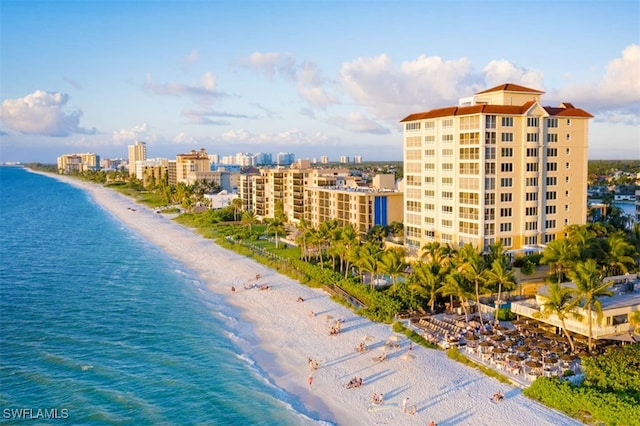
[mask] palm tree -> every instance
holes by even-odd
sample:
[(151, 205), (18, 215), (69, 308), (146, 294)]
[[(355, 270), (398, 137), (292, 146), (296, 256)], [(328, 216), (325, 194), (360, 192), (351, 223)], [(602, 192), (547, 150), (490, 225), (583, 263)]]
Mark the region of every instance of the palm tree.
[(630, 243), (625, 240), (625, 237), (622, 231), (617, 231), (608, 235), (605, 241), (605, 245), (606, 249), (603, 255), (603, 267), (606, 276), (611, 276), (619, 274), (626, 274), (628, 271), (627, 265), (632, 266), (635, 262), (632, 256), (634, 248)]
[(491, 265), (491, 269), (485, 270), (485, 279), (488, 286), (498, 286), (498, 297), (496, 305), (494, 320), (497, 322), (498, 318), (499, 307), (501, 303), (501, 295), (503, 288), (506, 290), (511, 290), (516, 287), (516, 283), (513, 271), (506, 268), (503, 261), (499, 257), (494, 259)]
[(439, 280), (439, 273), (440, 265), (432, 261), (428, 262), (418, 261), (412, 264), (412, 266), (414, 273), (414, 279), (410, 285), (410, 289), (416, 292), (426, 298), (430, 308), (431, 312), (433, 312), (435, 308), (436, 295), (444, 283)]
[(458, 270), (464, 278), (474, 284), (475, 290), (476, 302), (481, 325), (484, 325), (482, 313), (480, 311), (480, 292), (483, 288), (482, 286), (484, 282), (484, 271), (480, 254), (477, 249), (468, 243), (461, 248), (458, 253), (459, 259), (458, 263), (459, 265)]
[(380, 269), (382, 273), (387, 274), (391, 277), (392, 284), (391, 288), (394, 295), (395, 295), (398, 276), (403, 274), (406, 266), (404, 259), (404, 253), (402, 249), (396, 248), (392, 248), (384, 251), (380, 258)]
[(370, 285), (373, 290), (374, 284), (374, 276), (377, 271), (378, 265), (377, 266), (378, 261), (375, 255), (366, 251), (367, 250), (361, 250), (361, 256), (358, 262), (359, 267), (361, 272), (361, 281), (364, 282), (363, 275), (366, 272), (370, 273)]
[(247, 226), (249, 232), (251, 235), (252, 230), (252, 226), (257, 223), (257, 217), (253, 211), (247, 210), (248, 211), (244, 211), (241, 217), (241, 224), (245, 226)]
[(640, 222), (636, 222), (632, 227), (628, 237), (630, 242), (633, 246), (635, 250), (636, 261), (636, 265), (640, 270)]
[(592, 343), (592, 314), (595, 310), (599, 322), (601, 321), (602, 315), (602, 306), (599, 297), (606, 296), (612, 296), (613, 292), (607, 289), (611, 284), (602, 282), (602, 277), (596, 263), (592, 258), (585, 261), (577, 263), (575, 269), (569, 273), (570, 279), (575, 283), (576, 287), (575, 292), (582, 305), (587, 311), (587, 316), (589, 333), (588, 338), (588, 348), (590, 352), (593, 348)]
[(284, 223), (274, 218), (268, 220), (266, 229), (268, 233), (275, 235), (275, 241), (276, 249), (280, 248), (279, 247), (279, 234), (284, 234), (285, 232)]
[(243, 206), (243, 202), (241, 198), (234, 198), (231, 202), (231, 204), (234, 210), (234, 221), (238, 221), (238, 213), (242, 210)]
[(561, 322), (561, 326), (571, 348), (571, 353), (575, 352), (575, 345), (567, 329), (565, 321), (569, 316), (577, 320), (581, 320), (582, 316), (576, 310), (578, 304), (581, 299), (573, 297), (574, 291), (568, 287), (564, 287), (560, 283), (552, 282), (548, 287), (548, 295), (538, 295), (541, 300), (540, 306), (542, 310), (533, 315), (540, 318), (547, 318), (552, 315), (556, 315)]
[[(438, 291), (444, 296), (448, 296), (452, 299), (457, 298), (463, 308), (465, 315), (465, 322), (469, 323), (468, 308), (468, 299), (472, 297), (473, 293), (469, 286), (469, 282), (459, 271), (454, 271), (447, 276), (443, 286)], [(451, 305), (453, 308), (453, 303)]]
[(563, 278), (563, 271), (570, 268), (577, 257), (577, 252), (575, 248), (568, 239), (556, 239), (549, 242), (543, 253), (540, 263), (553, 265), (553, 269), (558, 278), (558, 283), (562, 282)]

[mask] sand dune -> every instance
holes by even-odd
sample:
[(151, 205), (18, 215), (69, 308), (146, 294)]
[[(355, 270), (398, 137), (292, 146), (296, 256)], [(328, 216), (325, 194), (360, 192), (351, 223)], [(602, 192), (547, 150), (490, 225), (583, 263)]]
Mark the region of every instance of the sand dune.
[[(382, 349), (390, 336), (394, 335), (389, 326), (371, 322), (332, 302), (324, 291), (308, 288), (285, 276), (278, 274), (247, 258), (226, 250), (132, 200), (104, 187), (64, 177), (57, 178), (89, 191), (97, 202), (125, 225), (197, 273), (210, 291), (226, 295), (229, 303), (237, 307), (241, 313), (238, 320), (251, 326), (260, 344), (258, 348), (247, 348), (248, 354), (278, 385), (299, 398), (313, 417), (344, 425), (427, 425), (432, 419), (439, 425), (576, 425), (580, 423), (524, 397), (518, 388), (508, 386), (447, 358), (445, 353), (413, 345), (411, 359), (407, 359), (409, 341), (399, 335), (399, 349)], [(260, 273), (259, 285), (269, 285), (271, 290), (246, 289), (242, 286)], [(370, 398), (373, 392), (384, 394), (386, 405), (370, 409)], [(352, 377), (361, 377), (364, 385), (349, 390), (344, 386)], [(309, 386), (309, 358), (317, 360), (319, 368), (312, 372), (314, 382)], [(499, 390), (505, 394), (505, 400), (499, 403), (490, 402), (491, 395)], [(330, 336), (329, 329), (341, 318), (341, 333)], [(360, 354), (355, 349), (366, 336), (369, 350)], [(402, 413), (402, 402), (407, 397), (407, 408), (415, 406), (416, 414)], [(376, 363), (373, 359), (384, 352), (388, 355), (385, 361)], [(237, 291), (230, 292), (233, 283)]]

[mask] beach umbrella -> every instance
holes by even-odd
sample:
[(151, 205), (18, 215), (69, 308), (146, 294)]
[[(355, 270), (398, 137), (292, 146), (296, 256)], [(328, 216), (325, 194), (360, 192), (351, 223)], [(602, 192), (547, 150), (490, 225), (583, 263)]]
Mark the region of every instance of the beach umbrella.
[(564, 355), (560, 355), (560, 359), (564, 361), (572, 361), (576, 359), (576, 356), (571, 354), (562, 354)]
[(542, 367), (542, 364), (536, 361), (530, 360), (528, 361), (526, 361), (525, 364), (527, 367), (534, 368), (538, 368)]
[(553, 347), (548, 350), (552, 353), (559, 354), (564, 352), (563, 348), (559, 347)]
[(526, 321), (522, 320), (515, 320), (510, 322), (512, 323), (510, 324), (517, 325), (522, 325), (526, 324)]
[(502, 343), (502, 345), (507, 347), (511, 347), (515, 345), (517, 343), (511, 340), (507, 340)]
[(529, 353), (529, 355), (531, 358), (540, 359), (542, 358), (542, 356), (541, 352), (536, 350)]
[(415, 356), (413, 354), (409, 353), (404, 353), (400, 358), (407, 361), (415, 359)]
[(498, 347), (493, 349), (492, 352), (496, 354), (503, 354), (508, 352), (508, 350), (504, 348)]
[(501, 335), (497, 335), (492, 337), (492, 340), (497, 342), (502, 341), (506, 340), (505, 339), (505, 336)]
[(500, 331), (504, 331), (508, 330), (508, 328), (502, 325), (496, 325), (498, 326), (494, 327), (495, 329)]
[(489, 341), (484, 341), (477, 344), (480, 346), (487, 347), (494, 346), (494, 343), (493, 343)]
[(480, 334), (484, 336), (489, 336), (493, 334), (491, 331), (486, 330), (482, 330), (481, 332), (480, 330)]
[(542, 361), (546, 364), (554, 364), (558, 362), (558, 359), (554, 357), (549, 357)]
[(529, 351), (530, 349), (530, 348), (524, 345), (516, 347), (516, 351), (521, 353), (525, 353)]
[(536, 344), (536, 347), (542, 349), (548, 349), (552, 346), (548, 343), (546, 342), (543, 342)]
[(371, 341), (375, 340), (374, 336), (368, 335), (366, 335), (362, 337), (362, 341)]
[(465, 340), (472, 341), (476, 341), (480, 339), (479, 337), (473, 334), (469, 334), (471, 335), (465, 335)]
[(511, 361), (517, 362), (521, 362), (522, 360), (522, 358), (516, 354), (511, 354), (507, 356), (507, 359)]

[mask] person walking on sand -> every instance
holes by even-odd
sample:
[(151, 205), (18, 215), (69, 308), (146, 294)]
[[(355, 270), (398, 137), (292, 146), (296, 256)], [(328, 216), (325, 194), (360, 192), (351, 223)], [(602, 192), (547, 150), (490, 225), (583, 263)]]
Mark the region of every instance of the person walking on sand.
[(308, 384), (310, 388), (311, 388), (313, 380), (313, 376), (311, 375), (309, 375), (308, 380)]
[(405, 413), (406, 413), (406, 409), (408, 401), (409, 401), (409, 397), (405, 397), (402, 403), (402, 412)]

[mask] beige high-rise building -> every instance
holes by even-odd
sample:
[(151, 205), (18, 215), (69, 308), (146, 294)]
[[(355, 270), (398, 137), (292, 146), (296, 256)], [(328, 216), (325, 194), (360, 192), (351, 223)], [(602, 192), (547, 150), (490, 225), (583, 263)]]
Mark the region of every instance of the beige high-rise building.
[(566, 102), (556, 107), (541, 106), (542, 91), (511, 84), (505, 84), (477, 93), (469, 98), (461, 99), (459, 105), (412, 114), (402, 120), (404, 131), (404, 209), (405, 243), (411, 254), (418, 255), (425, 244), (435, 241), (459, 246), (468, 242), (484, 250), (495, 241), (502, 241), (507, 250), (519, 250), (542, 245), (563, 235), (564, 227), (573, 224), (584, 224), (586, 220), (588, 124), (593, 115)]
[[(176, 170), (175, 183), (179, 183), (181, 182), (190, 185), (194, 184), (197, 180), (196, 172), (203, 172), (210, 171), (210, 161), (206, 150), (203, 148), (198, 151), (192, 149), (190, 153), (180, 154), (176, 155)], [(170, 185), (171, 183), (171, 173), (170, 175)]]
[(128, 146), (128, 159), (129, 163), (128, 167), (130, 176), (136, 176), (136, 161), (142, 161), (147, 159), (146, 142), (136, 141), (134, 145)]
[(75, 154), (66, 154), (57, 158), (57, 166), (59, 174), (65, 174), (88, 171), (89, 170), (100, 170), (100, 156), (94, 153), (77, 153)]

